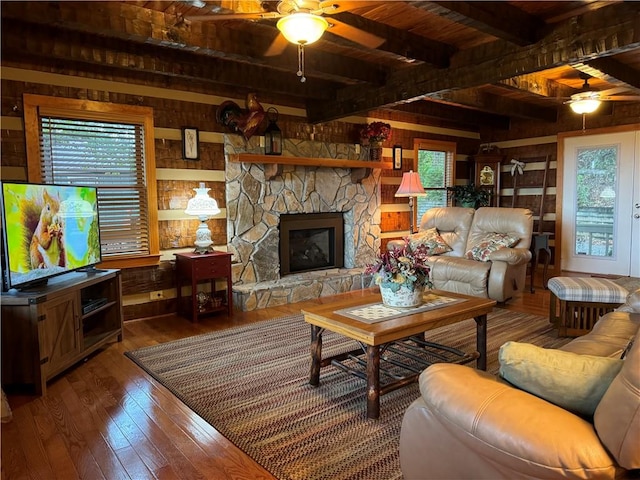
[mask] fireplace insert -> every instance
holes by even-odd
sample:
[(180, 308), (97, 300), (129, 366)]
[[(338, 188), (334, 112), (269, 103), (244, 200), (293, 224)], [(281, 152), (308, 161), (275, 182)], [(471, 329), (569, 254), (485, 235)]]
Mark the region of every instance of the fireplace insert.
[(280, 276), (297, 273), (334, 268), (341, 268), (344, 264), (344, 222), (342, 213), (317, 213), (313, 214), (286, 214), (280, 216)]

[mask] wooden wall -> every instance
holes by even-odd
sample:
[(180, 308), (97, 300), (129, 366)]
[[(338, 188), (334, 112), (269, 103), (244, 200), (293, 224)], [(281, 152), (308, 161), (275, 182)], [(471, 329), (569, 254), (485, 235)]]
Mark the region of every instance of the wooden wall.
[[(127, 269), (122, 272), (125, 319), (149, 317), (175, 311), (175, 286), (172, 261), (174, 252), (191, 250), (198, 221), (182, 213), (200, 180), (205, 181), (222, 210), (221, 214), (208, 222), (216, 248), (225, 249), (227, 244), (223, 141), (224, 127), (215, 123), (215, 109), (223, 100), (231, 99), (243, 105), (245, 100), (232, 91), (209, 91), (205, 88), (175, 81), (167, 88), (163, 79), (148, 77), (141, 84), (139, 73), (129, 80), (121, 74), (70, 71), (22, 62), (4, 62), (2, 79), (1, 156), (2, 180), (27, 180), (26, 158), (22, 117), (22, 94), (27, 93), (149, 106), (154, 110), (156, 167), (159, 219), (158, 223), (162, 260), (157, 267)], [(280, 112), (278, 123), (285, 137), (342, 143), (356, 142), (361, 125), (379, 119), (391, 123), (393, 132), (384, 149), (384, 156), (391, 158), (391, 145), (400, 144), (406, 149), (405, 170), (412, 168), (412, 152), (413, 138), (460, 139), (470, 153), (478, 147), (479, 135), (475, 132), (459, 132), (452, 129), (450, 134), (443, 135), (441, 126), (414, 124), (408, 115), (375, 115), (319, 125), (305, 124), (304, 110), (281, 99), (277, 104), (261, 100), (264, 106), (275, 106)], [(386, 218), (397, 220), (388, 231), (408, 229), (408, 207), (405, 201), (397, 201), (393, 196), (403, 172), (390, 170), (383, 172), (383, 199)], [(185, 125), (200, 129), (200, 160), (182, 160), (181, 130)], [(164, 300), (151, 300), (150, 292), (163, 291)]]
[[(183, 83), (178, 79), (160, 78), (134, 71), (80, 70), (78, 64), (68, 68), (45, 66), (25, 61), (3, 62), (1, 86), (2, 92), (0, 125), (2, 180), (26, 180), (26, 159), (22, 118), (22, 93), (28, 93), (148, 106), (154, 109), (159, 221), (162, 262), (156, 267), (123, 270), (123, 286), (125, 319), (155, 316), (175, 311), (175, 288), (172, 263), (173, 252), (190, 250), (197, 222), (182, 213), (200, 180), (206, 182), (223, 212), (209, 223), (216, 247), (224, 249), (227, 245), (223, 139), (224, 127), (215, 123), (215, 109), (223, 100), (232, 99), (243, 105), (243, 97), (229, 87), (212, 89), (210, 85)], [(377, 119), (392, 124), (392, 136), (384, 145), (383, 155), (390, 161), (393, 144), (403, 146), (403, 170), (383, 171), (381, 185), (383, 245), (391, 238), (400, 238), (408, 232), (409, 220), (408, 200), (394, 197), (403, 172), (413, 168), (413, 138), (423, 138), (452, 141), (457, 143), (458, 182), (466, 182), (473, 172), (468, 159), (478, 151), (481, 143), (494, 143), (508, 159), (515, 157), (526, 162), (525, 174), (518, 180), (522, 188), (517, 198), (516, 206), (527, 206), (537, 213), (542, 159), (549, 155), (555, 160), (556, 143), (555, 133), (574, 128), (574, 117), (553, 125), (518, 123), (510, 131), (483, 133), (456, 129), (444, 123), (426, 123), (423, 118), (410, 113), (385, 111), (371, 112), (366, 116), (316, 125), (306, 124), (303, 106), (292, 104), (287, 98), (260, 98), (264, 107), (275, 106), (280, 111), (279, 124), (284, 137), (342, 143), (356, 143), (360, 126)], [(184, 125), (200, 129), (200, 160), (182, 160), (181, 129)], [(555, 165), (550, 171), (543, 229), (550, 232), (554, 227), (554, 199)], [(509, 175), (503, 171), (501, 202), (510, 206)], [(150, 292), (163, 290), (164, 300), (150, 300)], [(628, 114), (616, 120), (615, 116), (606, 120), (611, 124), (628, 122)]]

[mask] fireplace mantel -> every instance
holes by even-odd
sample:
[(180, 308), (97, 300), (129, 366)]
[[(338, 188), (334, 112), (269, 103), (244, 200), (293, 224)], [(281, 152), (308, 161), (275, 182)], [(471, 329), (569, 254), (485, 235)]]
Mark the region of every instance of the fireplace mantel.
[(369, 169), (373, 168), (384, 169), (392, 169), (392, 162), (378, 162), (358, 160), (327, 158), (293, 157), (239, 153), (241, 154), (230, 154), (228, 157), (230, 162), (239, 163), (257, 163), (274, 165), (269, 169), (265, 168), (265, 175), (269, 181), (281, 173), (281, 165), (288, 165), (309, 166), (329, 168), (352, 168), (352, 179), (354, 183), (358, 183), (369, 174)]

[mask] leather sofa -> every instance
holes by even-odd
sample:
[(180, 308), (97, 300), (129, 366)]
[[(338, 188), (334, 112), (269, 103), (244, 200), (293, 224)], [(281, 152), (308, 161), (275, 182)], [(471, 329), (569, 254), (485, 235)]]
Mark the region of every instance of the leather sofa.
[(625, 305), (599, 318), (591, 332), (564, 345), (560, 350), (585, 355), (619, 358), (633, 337), (634, 342), (627, 352), (621, 369), (598, 403), (592, 418), (577, 415), (563, 408), (517, 388), (500, 378), (466, 366), (447, 364), (435, 364), (427, 368), (419, 378), (421, 395), (405, 412), (400, 435), (400, 463), (405, 480), (452, 479), (470, 479), (639, 478), (640, 460), (640, 290), (630, 294)]
[[(524, 289), (527, 265), (531, 258), (530, 246), (533, 226), (533, 219), (531, 210), (520, 208), (484, 207), (477, 209), (457, 207), (430, 208), (422, 217), (418, 233), (435, 227), (442, 238), (452, 250), (443, 254), (430, 256), (428, 262), (431, 267), (430, 277), (435, 289), (494, 299), (498, 302), (505, 302)], [(488, 254), (489, 261), (481, 261), (465, 258), (465, 253), (479, 243), (483, 238), (492, 233), (510, 234), (521, 239), (513, 248), (504, 248)], [(403, 245), (403, 241), (395, 240), (389, 242), (387, 248), (391, 249)]]

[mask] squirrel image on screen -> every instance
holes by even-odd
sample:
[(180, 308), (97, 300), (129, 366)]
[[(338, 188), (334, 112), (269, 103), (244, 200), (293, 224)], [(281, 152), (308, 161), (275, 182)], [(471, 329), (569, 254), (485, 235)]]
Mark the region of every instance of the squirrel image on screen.
[(52, 196), (45, 190), (43, 193), (42, 204), (39, 219), (31, 240), (30, 249), (30, 254), (31, 268), (51, 268), (57, 266), (65, 266), (65, 261), (62, 228), (58, 215), (60, 201), (59, 198)]

